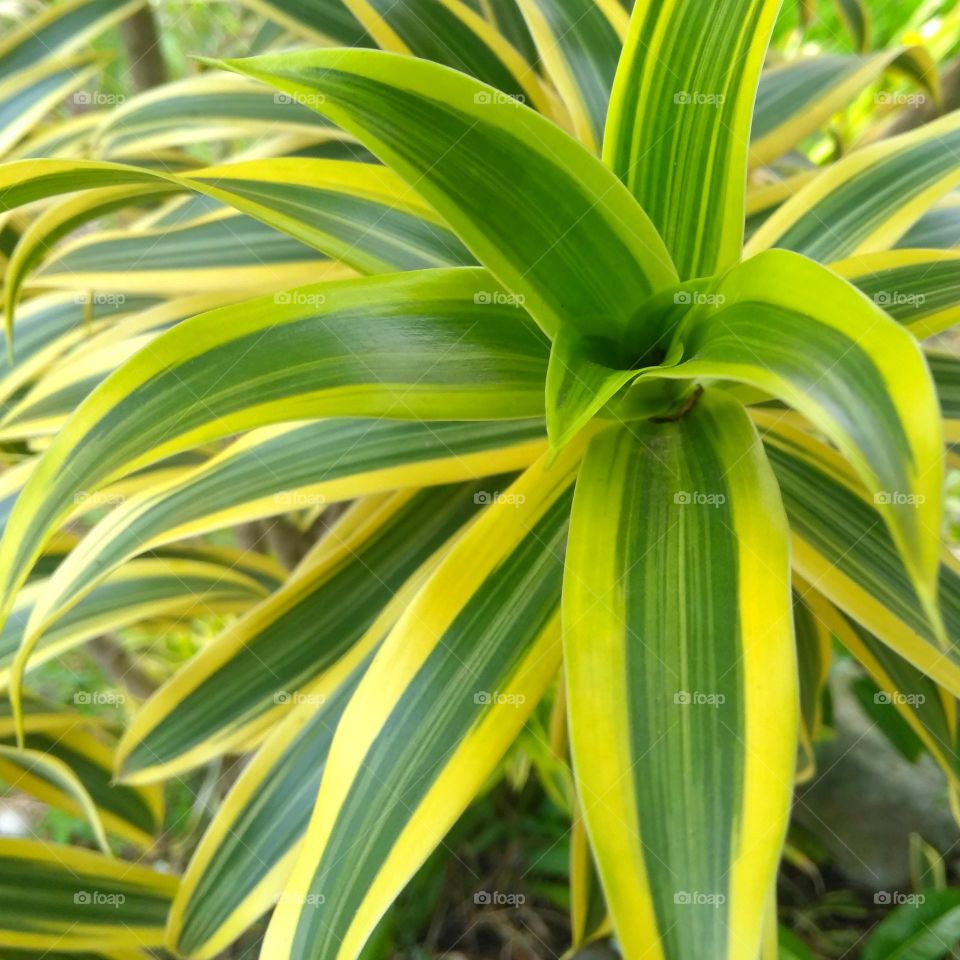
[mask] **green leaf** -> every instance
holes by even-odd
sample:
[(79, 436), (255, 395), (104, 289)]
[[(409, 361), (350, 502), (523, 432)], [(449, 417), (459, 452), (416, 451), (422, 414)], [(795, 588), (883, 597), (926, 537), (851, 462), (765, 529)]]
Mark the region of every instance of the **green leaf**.
[(602, 143), (609, 99), (629, 20), (627, 13), (616, 0), (518, 0), (546, 71), (555, 84), (572, 119), (575, 132), (580, 142), (594, 153), (599, 153)]
[(943, 960), (960, 939), (960, 891), (955, 890), (927, 891), (919, 902), (900, 905), (877, 926), (864, 948), (861, 960)]
[(369, 657), (353, 669), (330, 694), (305, 694), (291, 712), (277, 725), (223, 801), (217, 815), (194, 854), (172, 906), (167, 932), (168, 946), (179, 954), (197, 958), (214, 957), (271, 908), (283, 889), (306, 832), (323, 775), (332, 738), (343, 713), (369, 663)]
[(891, 68), (905, 72), (923, 85), (934, 99), (939, 99), (939, 83), (935, 64), (925, 47), (898, 47), (868, 56), (822, 54), (793, 60), (763, 72), (761, 76), (751, 132), (750, 165), (755, 166), (774, 161), (825, 125), (835, 113), (845, 108), (871, 83)]
[[(150, 782), (179, 773), (235, 749), (255, 744), (294, 704), (297, 692), (318, 685), (324, 694), (344, 662), (355, 664), (379, 643), (424, 577), (423, 568), (481, 509), (475, 500), (483, 488), (478, 483), (370, 498), (359, 503), (335, 525), (329, 537), (322, 539), (280, 589), (223, 632), (150, 699), (127, 729), (118, 752), (118, 770), (126, 782)], [(401, 590), (404, 600), (393, 598)]]
[(943, 432), (933, 382), (916, 339), (843, 280), (808, 259), (783, 251), (768, 251), (731, 270), (696, 301), (673, 336), (683, 355), (675, 367), (651, 368), (650, 375), (669, 378), (726, 379), (744, 383), (779, 398), (803, 414), (838, 447), (873, 494), (935, 623), (937, 618), (935, 581), (939, 561), (943, 474)]
[(791, 525), (793, 567), (848, 616), (859, 623), (914, 666), (956, 696), (960, 694), (960, 564), (945, 551), (938, 573), (938, 593), (946, 637), (935, 635), (923, 603), (871, 495), (862, 486), (839, 455), (823, 443), (780, 422), (783, 414), (762, 416), (756, 411), (753, 418), (764, 424), (764, 443), (780, 487)]
[[(47, 449), (11, 514), (0, 548), (0, 608), (4, 614), (49, 535), (70, 509), (78, 493), (92, 493), (110, 481), (150, 463), (212, 439), (266, 424), (328, 416), (377, 416), (404, 419), (510, 419), (542, 415), (547, 345), (538, 330), (514, 305), (484, 302), (479, 293), (491, 284), (484, 270), (426, 271), (308, 287), (290, 292), (283, 303), (273, 295), (203, 314), (177, 325), (124, 365), (89, 397)], [(211, 380), (210, 363), (222, 372)]]
[(71, 951), (161, 947), (167, 912), (178, 883), (175, 877), (76, 848), (22, 840), (1, 839), (0, 844), (0, 877), (4, 890), (4, 909), (0, 924), (0, 942), (8, 947), (35, 949), (67, 949)]
[(232, 61), (222, 64), (300, 97), (357, 137), (427, 200), (441, 215), (482, 264), (509, 290), (551, 337), (562, 327), (617, 342), (632, 322), (643, 323), (642, 302), (653, 292), (672, 283), (675, 276), (668, 254), (645, 214), (605, 166), (554, 124), (496, 90), (434, 64), (374, 51), (329, 50)]
[(796, 667), (792, 628), (787, 525), (776, 484), (753, 426), (740, 404), (708, 389), (689, 413), (675, 423), (640, 422), (603, 431), (591, 444), (578, 478), (564, 578), (563, 623), (572, 752), (580, 802), (619, 943), (625, 955), (684, 960), (697, 956), (735, 960), (756, 956), (788, 817), (796, 755)]
[(181, 540), (256, 519), (372, 494), (420, 486), (433, 486), (518, 470), (529, 466), (545, 449), (542, 420), (473, 422), (346, 420), (331, 419), (266, 428), (251, 433), (192, 470), (180, 471), (167, 482), (153, 481), (146, 490), (123, 501), (85, 536), (47, 583), (26, 629), (26, 639), (45, 629), (108, 574), (136, 554), (174, 540)]
[(385, 909), (485, 783), (555, 675), (560, 663), (559, 610), (563, 549), (573, 483), (582, 447), (575, 444), (567, 446), (550, 468), (539, 461), (489, 507), (446, 556), (391, 631), (366, 672), (336, 731), (308, 833), (283, 897), (271, 921), (263, 948), (266, 956), (328, 960), (356, 957)]
[(739, 261), (742, 246), (748, 141), (757, 86), (770, 35), (780, 4), (775, 0), (719, 0), (706, 8), (700, 0), (638, 0), (632, 14), (630, 30), (614, 83), (603, 146), (603, 158), (635, 196), (664, 239), (682, 280), (711, 275)]
[(956, 111), (915, 130), (854, 151), (824, 171), (790, 199), (752, 236), (744, 252), (749, 256), (770, 247), (787, 249), (826, 262), (889, 249), (928, 208), (960, 182), (960, 111)]

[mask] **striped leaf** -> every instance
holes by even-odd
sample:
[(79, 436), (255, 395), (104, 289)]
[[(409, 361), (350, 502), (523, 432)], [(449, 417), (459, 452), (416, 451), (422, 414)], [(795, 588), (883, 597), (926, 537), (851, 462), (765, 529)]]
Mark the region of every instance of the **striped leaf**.
[(57, 757), (28, 745), (21, 749), (11, 745), (0, 744), (0, 777), (12, 788), (38, 797), (60, 808), (84, 818), (90, 827), (100, 851), (108, 857), (112, 854), (98, 810), (83, 783), (68, 765)]
[(807, 596), (808, 591), (797, 585), (793, 598), (793, 616), (796, 641), (800, 698), (800, 745), (802, 754), (797, 774), (798, 782), (804, 782), (813, 776), (816, 767), (814, 749), (822, 721), (822, 701), (832, 659), (832, 640), (830, 631), (823, 618), (821, 608)]
[(56, 618), (130, 557), (169, 542), (256, 519), (371, 494), (420, 486), (433, 486), (518, 470), (530, 465), (544, 450), (543, 421), (458, 422), (325, 420), (274, 427), (252, 432), (194, 470), (180, 472), (165, 484), (153, 483), (143, 493), (118, 505), (86, 536), (47, 583), (26, 629), (27, 638), (48, 628)]
[(832, 165), (788, 201), (752, 236), (744, 251), (748, 256), (770, 247), (789, 249), (823, 262), (827, 262), (889, 249), (935, 201), (960, 183), (960, 163), (956, 160), (960, 139), (960, 110), (913, 131), (858, 150)]
[[(177, 325), (128, 362), (91, 395), (52, 442), (17, 502), (0, 545), (0, 608), (5, 612), (47, 537), (81, 491), (93, 492), (112, 479), (203, 442), (265, 424), (328, 416), (383, 416), (401, 419), (503, 419), (542, 415), (546, 351), (544, 339), (520, 310), (498, 298), (490, 304), (480, 295), (491, 282), (483, 270), (426, 271), (309, 287), (290, 292), (285, 304), (271, 296), (203, 314)], [(214, 381), (208, 376), (211, 362), (222, 372)]]
[(341, 0), (382, 49), (419, 58), (455, 69), (522, 101), (527, 101), (541, 112), (550, 113), (551, 104), (537, 73), (491, 24), (462, 0), (404, 0), (403, 4), (385, 0)]
[(221, 805), (218, 815), (204, 836), (184, 876), (173, 905), (167, 929), (167, 943), (176, 953), (200, 959), (215, 956), (268, 910), (281, 895), (308, 826), (336, 727), (367, 666), (366, 659), (345, 677), (330, 695), (308, 694), (272, 732)]
[(852, 622), (837, 611), (821, 606), (822, 615), (837, 638), (859, 661), (880, 690), (874, 695), (874, 706), (880, 710), (895, 711), (903, 718), (944, 772), (954, 798), (960, 788), (960, 756), (958, 752), (956, 699), (860, 626)]
[(16, 686), (28, 659), (32, 669), (89, 639), (155, 617), (199, 616), (248, 609), (267, 592), (260, 584), (244, 573), (220, 564), (183, 560), (143, 559), (115, 571), (87, 594), (48, 630), (40, 630), (25, 638), (25, 629), (36, 603), (43, 597), (48, 581), (41, 579), (21, 590), (0, 633), (0, 687), (12, 682)]
[[(101, 731), (95, 736), (89, 730), (78, 727), (52, 732), (28, 732), (25, 738), (26, 753), (47, 757), (65, 767), (80, 784), (92, 803), (107, 832), (144, 849), (154, 844), (162, 826), (164, 809), (162, 789), (154, 786), (139, 787), (115, 783), (113, 779), (114, 743)], [(26, 792), (73, 815), (79, 815), (79, 804), (48, 778), (34, 775), (25, 770), (13, 753), (5, 752), (0, 764), (0, 776), (19, 790)], [(101, 691), (101, 699), (106, 702), (119, 702), (122, 695)], [(99, 699), (93, 694), (78, 692), (74, 698), (82, 703)], [(15, 780), (9, 771), (21, 771)]]
[(654, 368), (653, 374), (669, 378), (726, 379), (742, 382), (779, 398), (803, 414), (839, 447), (875, 497), (935, 624), (937, 620), (935, 580), (939, 561), (943, 471), (943, 434), (933, 382), (916, 339), (844, 281), (813, 262), (784, 251), (768, 251), (735, 268), (696, 301), (674, 335), (683, 355), (675, 367)]
[[(366, 273), (470, 263), (472, 258), (431, 209), (392, 172), (376, 165), (333, 160), (283, 158), (247, 161), (200, 169), (183, 176), (125, 165), (85, 161), (22, 161), (0, 168), (0, 206), (6, 209), (87, 186), (88, 192), (51, 208), (32, 222), (17, 245), (7, 273), (6, 308), (9, 315), (26, 276), (58, 240), (86, 222), (138, 199), (161, 197), (172, 189), (198, 191), (203, 199), (218, 200), (312, 248)], [(144, 236), (156, 238), (162, 260), (163, 247), (186, 243), (200, 231), (199, 243), (211, 229), (229, 230), (248, 244), (282, 244), (288, 258), (299, 246), (256, 227), (246, 226), (244, 218), (231, 218), (216, 228), (207, 214), (199, 223), (171, 222), (163, 217), (146, 225)], [(267, 282), (280, 289), (285, 284), (274, 272)], [(277, 252), (268, 246), (272, 267), (275, 271)], [(243, 236), (244, 229), (255, 231), (253, 239)], [(99, 243), (93, 250), (116, 249)], [(204, 289), (219, 283), (215, 276)], [(172, 231), (171, 239), (164, 240), (163, 232)], [(90, 260), (89, 247), (82, 256)]]
[(101, 290), (124, 293), (184, 295), (219, 290), (246, 291), (249, 296), (272, 286), (294, 286), (323, 279), (338, 279), (353, 275), (352, 269), (323, 257), (303, 243), (245, 215), (228, 211), (202, 222), (171, 228), (136, 230), (110, 230), (82, 236), (59, 249), (31, 279), (31, 286), (84, 291)]
[(898, 47), (868, 56), (838, 55), (821, 55), (802, 58), (765, 71), (761, 75), (751, 133), (750, 166), (756, 166), (771, 162), (798, 145), (806, 137), (820, 129), (836, 113), (845, 108), (870, 84), (890, 68), (899, 70), (916, 79), (935, 98), (940, 97), (936, 65), (924, 47), (917, 46), (908, 48)]
[(0, 883), (4, 892), (4, 909), (0, 917), (0, 945), (15, 948), (81, 951), (109, 950), (119, 948), (148, 948), (162, 945), (164, 925), (171, 900), (177, 888), (177, 878), (144, 867), (71, 847), (21, 840), (0, 839)]
[(575, 442), (563, 450), (550, 468), (537, 462), (460, 539), (401, 617), (374, 658), (346, 710), (335, 734), (310, 827), (283, 897), (269, 925), (263, 954), (295, 958), (354, 958), (381, 915), (493, 771), (557, 671), (560, 659), (559, 614), (562, 556), (573, 481), (582, 445)]
[(871, 496), (858, 483), (843, 460), (822, 443), (781, 423), (764, 423), (764, 443), (778, 480), (791, 526), (793, 567), (841, 610), (954, 695), (960, 695), (960, 564), (944, 552), (938, 575), (938, 594), (946, 638), (935, 636), (918, 593)]
[(118, 754), (118, 768), (127, 782), (149, 782), (178, 773), (237, 747), (255, 742), (294, 705), (297, 692), (320, 681), (327, 690), (340, 662), (357, 663), (377, 644), (396, 618), (401, 601), (391, 598), (401, 587), (407, 600), (421, 579), (417, 571), (480, 511), (475, 499), (482, 489), (478, 483), (370, 498), (353, 507), (308, 556), (281, 589), (224, 632), (193, 659), (145, 705), (126, 732)]
[(921, 248), (952, 249), (960, 246), (960, 194), (955, 190), (944, 198), (935, 206), (922, 215), (894, 245), (899, 248)]
[(942, 333), (960, 321), (960, 252), (932, 250), (896, 250), (880, 253), (868, 254), (831, 264), (831, 270), (848, 279), (897, 321), (903, 324), (919, 339)]
[(11, 76), (0, 78), (0, 155), (8, 152), (32, 127), (70, 94), (75, 92), (99, 73), (107, 63), (103, 57), (87, 53), (62, 58), (47, 58)]
[(244, 4), (291, 31), (295, 35), (324, 44), (332, 43), (350, 46), (374, 46), (375, 44), (342, 0), (325, 0), (321, 4), (310, 0), (244, 0)]
[(209, 72), (157, 87), (133, 97), (105, 116), (95, 131), (97, 155), (105, 158), (120, 159), (128, 155), (139, 156), (153, 148), (178, 144), (257, 137), (283, 133), (296, 133), (321, 138), (331, 135), (329, 125), (306, 107), (287, 98), (280, 98), (243, 78), (214, 72)]
[(594, 153), (600, 152), (611, 90), (629, 22), (628, 14), (616, 0), (518, 0), (545, 69), (560, 94), (573, 122), (574, 131), (582, 144)]
[(625, 955), (678, 960), (699, 956), (737, 960), (758, 955), (768, 892), (775, 876), (791, 799), (797, 734), (795, 656), (792, 631), (787, 523), (774, 479), (755, 431), (740, 404), (707, 390), (691, 412), (675, 423), (641, 422), (604, 431), (590, 446), (577, 483), (564, 581), (563, 622), (572, 752), (580, 802), (618, 939)]
[(630, 30), (614, 85), (603, 146), (603, 158), (635, 196), (664, 239), (682, 279), (711, 275), (739, 261), (743, 237), (747, 147), (759, 75), (779, 4), (774, 0), (719, 0), (705, 10), (700, 0), (638, 0), (632, 14)]
[(31, 18), (8, 32), (0, 41), (0, 80), (36, 65), (46, 59), (56, 60), (84, 46), (96, 35), (124, 18), (141, 6), (142, 0), (67, 0), (62, 3), (46, 7), (38, 16)]
[[(636, 315), (639, 304), (655, 290), (670, 284), (675, 274), (665, 249), (649, 220), (607, 168), (552, 123), (494, 89), (430, 63), (369, 51), (332, 50), (234, 61), (224, 64), (300, 97), (353, 134), (433, 205), (482, 264), (489, 268), (550, 336), (566, 325), (583, 334), (617, 340)], [(602, 249), (603, 258), (589, 254)]]

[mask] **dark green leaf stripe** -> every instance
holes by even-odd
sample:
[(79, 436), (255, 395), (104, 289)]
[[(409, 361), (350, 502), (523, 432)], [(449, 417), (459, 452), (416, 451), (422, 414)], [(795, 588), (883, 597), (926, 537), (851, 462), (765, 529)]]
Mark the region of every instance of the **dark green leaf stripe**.
[(545, 67), (561, 94), (570, 113), (578, 139), (593, 152), (599, 152), (602, 143), (609, 99), (628, 21), (626, 13), (615, 0), (518, 0)]
[[(185, 669), (158, 692), (127, 732), (120, 748), (121, 771), (126, 778), (155, 779), (217, 755), (263, 731), (284, 711), (293, 694), (323, 675), (358, 644), (373, 627), (386, 604), (429, 558), (481, 510), (476, 497), (484, 488), (484, 481), (396, 495), (352, 536), (339, 525), (302, 565), (295, 577), (191, 661)], [(349, 513), (343, 522), (349, 530), (355, 523)], [(377, 642), (388, 624), (373, 631)]]
[(0, 152), (4, 153), (21, 139), (35, 123), (56, 106), (71, 92), (79, 88), (105, 65), (104, 59), (96, 54), (80, 54), (61, 60), (44, 60), (23, 73), (0, 82)]
[(747, 147), (757, 83), (779, 4), (773, 0), (717, 0), (706, 12), (700, 0), (638, 0), (633, 9), (630, 30), (614, 85), (603, 148), (604, 159), (629, 188), (664, 238), (682, 279), (710, 275), (738, 261), (743, 235)]
[[(108, 480), (202, 442), (264, 424), (326, 416), (381, 416), (402, 419), (503, 419), (542, 416), (546, 355), (546, 340), (518, 308), (492, 296), (490, 276), (480, 270), (467, 268), (449, 271), (423, 271), (291, 290), (288, 304), (270, 296), (206, 313), (177, 325), (120, 368), (85, 401), (44, 454), (10, 518), (0, 549), (0, 585), (6, 610), (48, 535), (81, 491), (93, 492)], [(214, 380), (208, 375), (212, 365), (222, 373)]]
[(585, 821), (623, 954), (675, 960), (700, 957), (740, 959), (757, 956), (770, 886), (774, 879), (787, 822), (796, 756), (796, 669), (792, 630), (787, 525), (774, 479), (753, 426), (739, 403), (707, 391), (679, 422), (641, 422), (601, 433), (591, 444), (578, 479), (564, 580), (563, 619), (572, 754)]
[(113, 947), (148, 947), (161, 945), (166, 914), (177, 885), (176, 878), (145, 868), (74, 848), (31, 841), (0, 839), (0, 892), (4, 908), (0, 921), (0, 940), (13, 947), (92, 949), (109, 949)]
[(267, 955), (330, 960), (356, 956), (381, 914), (481, 787), (523, 725), (559, 666), (557, 605), (560, 597), (563, 548), (575, 469), (582, 451), (567, 447), (551, 469), (538, 462), (459, 541), (403, 615), (372, 662), (338, 726), (308, 834), (283, 899), (273, 917), (263, 949)]
[(268, 738), (223, 803), (216, 821), (206, 833), (190, 864), (172, 908), (167, 943), (180, 954), (198, 958), (214, 956), (270, 908), (286, 880), (297, 851), (308, 826), (335, 729), (369, 662), (365, 660), (327, 697), (316, 705), (308, 701), (298, 706)]
[(602, 164), (549, 121), (493, 89), (434, 64), (372, 51), (331, 50), (230, 62), (225, 65), (268, 82), (292, 94), (323, 98), (315, 108), (354, 134), (433, 205), (471, 251), (521, 302), (551, 336), (563, 325), (617, 341), (651, 291), (671, 284), (674, 273), (665, 249), (642, 210)]
[(771, 246), (791, 250), (823, 262), (890, 248), (938, 198), (960, 181), (960, 110), (914, 131), (853, 152), (820, 175), (781, 207), (752, 237), (747, 247), (748, 255)]
[(170, 541), (255, 519), (360, 496), (413, 486), (430, 486), (525, 468), (544, 451), (543, 420), (468, 422), (386, 421), (333, 419), (265, 429), (248, 435), (205, 464), (162, 485), (154, 485), (109, 513), (84, 539), (46, 587), (29, 624), (29, 632), (41, 629), (132, 555)]

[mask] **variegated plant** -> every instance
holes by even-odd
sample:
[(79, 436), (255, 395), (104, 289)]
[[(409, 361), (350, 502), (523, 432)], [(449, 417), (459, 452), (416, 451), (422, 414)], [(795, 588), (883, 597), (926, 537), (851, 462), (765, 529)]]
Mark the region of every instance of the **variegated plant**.
[[(797, 150), (854, 99), (898, 71), (918, 97), (939, 97), (937, 65), (923, 47), (775, 62), (767, 53), (779, 0), (639, 0), (631, 14), (616, 0), (321, 0), (259, 0), (274, 52), (226, 62), (108, 110), (29, 130), (59, 96), (87, 83), (94, 64), (72, 50), (138, 4), (67, 0), (0, 44), (0, 99), (34, 104), (0, 141), (5, 306), (12, 351), (0, 364), (0, 442), (11, 467), (0, 476), (1, 676), (11, 695), (0, 716), (0, 775), (94, 822), (104, 855), (9, 840), (0, 845), (0, 873), (25, 881), (23, 898), (0, 902), (0, 946), (125, 952), (164, 943), (182, 957), (214, 957), (274, 906), (261, 955), (268, 960), (346, 960), (357, 956), (394, 898), (492, 776), (544, 698), (555, 699), (552, 751), (562, 768), (570, 751), (573, 946), (611, 930), (628, 960), (766, 960), (776, 956), (775, 883), (796, 779), (809, 774), (834, 639), (854, 655), (956, 785), (960, 641), (960, 570), (941, 540), (945, 448), (960, 421), (960, 363), (920, 344), (960, 320), (960, 112), (889, 137), (885, 115), (857, 130), (845, 155), (816, 167)], [(198, 614), (240, 614), (137, 709), (117, 742), (28, 693), (32, 670), (104, 631)], [(146, 848), (163, 818), (157, 784), (236, 752), (253, 755), (205, 833), (181, 881), (109, 858), (109, 834)], [(308, 515), (350, 503), (292, 571), (259, 550), (210, 545), (205, 534), (265, 517)], [(842, 3), (861, 46), (868, 42), (860, 5)], [(191, 144), (220, 144), (223, 163), (200, 164)], [(119, 226), (77, 229), (147, 205)]]

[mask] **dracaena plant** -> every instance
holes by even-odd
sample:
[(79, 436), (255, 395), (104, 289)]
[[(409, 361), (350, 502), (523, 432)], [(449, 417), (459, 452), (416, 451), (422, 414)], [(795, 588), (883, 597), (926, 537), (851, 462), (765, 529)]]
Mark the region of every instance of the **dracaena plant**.
[[(629, 15), (613, 0), (497, 2), (490, 20), (450, 2), (348, 3), (315, 11), (328, 38), (387, 48), (290, 51), (210, 64), (210, 73), (150, 93), (91, 123), (28, 141), (0, 171), (0, 202), (17, 220), (3, 287), (13, 352), (4, 369), (0, 441), (48, 439), (47, 448), (0, 478), (11, 509), (0, 545), (0, 595), (6, 620), (0, 663), (11, 696), (0, 761), (35, 771), (106, 831), (145, 846), (160, 817), (156, 784), (230, 753), (257, 751), (206, 831), (180, 883), (87, 853), (0, 847), (0, 866), (63, 896), (70, 925), (39, 903), (0, 921), (0, 942), (29, 948), (166, 946), (187, 957), (214, 957), (273, 906), (263, 957), (344, 960), (358, 955), (387, 907), (492, 776), (545, 697), (556, 696), (554, 754), (573, 759), (572, 913), (576, 945), (609, 928), (630, 960), (758, 960), (775, 916), (775, 882), (796, 778), (809, 775), (832, 642), (841, 641), (956, 784), (956, 697), (960, 692), (960, 577), (940, 541), (945, 429), (958, 415), (956, 362), (919, 344), (958, 320), (955, 206), (935, 204), (959, 182), (960, 117), (952, 113), (902, 136), (868, 142), (825, 169), (775, 162), (892, 66), (937, 95), (936, 69), (923, 49), (900, 47), (861, 58), (788, 62), (761, 73), (778, 5), (770, 0), (644, 0)], [(97, 758), (102, 783), (79, 783), (50, 733), (75, 722), (24, 693), (29, 671), (99, 630), (197, 611), (243, 613), (146, 700), (113, 747), (70, 741), (72, 753)], [(264, 555), (180, 541), (253, 519), (339, 503), (351, 504), (289, 575)], [(285, 138), (204, 168), (179, 151), (188, 139), (246, 137), (272, 118)], [(61, 241), (83, 223), (143, 202), (160, 205), (133, 227)], [(268, 10), (312, 36), (318, 24), (297, 7), (271, 2)]]

